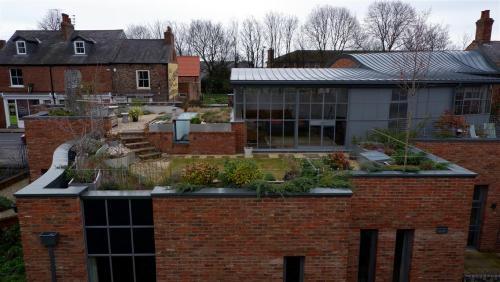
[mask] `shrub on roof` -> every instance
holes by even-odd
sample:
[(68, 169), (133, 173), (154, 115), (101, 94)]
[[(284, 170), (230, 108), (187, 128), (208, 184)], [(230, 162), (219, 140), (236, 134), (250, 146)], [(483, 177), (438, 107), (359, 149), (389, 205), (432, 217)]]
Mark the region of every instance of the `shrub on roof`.
[(225, 184), (238, 187), (241, 187), (255, 180), (262, 178), (262, 173), (256, 162), (252, 160), (229, 160), (224, 163), (224, 167), (221, 175), (221, 179)]
[(206, 162), (200, 162), (194, 163), (189, 165), (185, 167), (182, 173), (182, 181), (194, 185), (211, 185), (216, 178), (218, 174), (218, 169), (216, 166)]

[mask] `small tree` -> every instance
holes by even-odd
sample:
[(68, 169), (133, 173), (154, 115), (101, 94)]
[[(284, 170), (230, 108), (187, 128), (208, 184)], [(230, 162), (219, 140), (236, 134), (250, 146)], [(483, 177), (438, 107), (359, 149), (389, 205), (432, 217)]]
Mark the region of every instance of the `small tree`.
[(46, 13), (43, 18), (39, 21), (38, 22), (38, 28), (42, 29), (43, 30), (59, 30), (62, 18), (61, 15), (61, 10), (59, 9), (51, 9), (46, 12)]

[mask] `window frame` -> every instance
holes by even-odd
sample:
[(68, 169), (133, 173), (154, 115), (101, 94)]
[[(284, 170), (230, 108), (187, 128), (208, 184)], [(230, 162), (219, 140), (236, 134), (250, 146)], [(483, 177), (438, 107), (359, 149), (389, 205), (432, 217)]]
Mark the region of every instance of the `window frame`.
[[(18, 55), (26, 55), (27, 53), (27, 48), (26, 41), (22, 40), (19, 40), (15, 42), (16, 44), (16, 51)], [(24, 49), (24, 52), (20, 52), (20, 48), (19, 43), (21, 43), (25, 46), (21, 47), (22, 48)]]
[[(86, 53), (85, 42), (81, 40), (78, 40), (73, 42), (74, 47), (74, 51), (75, 55), (85, 55)], [(78, 52), (78, 49), (81, 48), (83, 49), (83, 52)], [(78, 43), (81, 43), (82, 45), (81, 47), (77, 46)]]
[[(391, 95), (391, 100), (389, 106), (388, 121), (387, 128), (390, 129), (399, 131), (401, 130), (405, 130), (407, 126), (408, 108), (409, 103), (408, 98), (408, 92), (404, 89), (397, 88), (392, 90)], [(392, 113), (393, 106), (397, 107), (396, 113)], [(405, 108), (407, 109), (405, 111), (401, 110)], [(391, 116), (391, 114), (395, 114), (395, 116)], [(401, 114), (404, 112), (404, 115)]]
[[(23, 77), (22, 70), (21, 68), (9, 68), (10, 86), (10, 87), (15, 88), (24, 88), (24, 81)], [(14, 77), (18, 80), (20, 79), (22, 82), (22, 84), (14, 84), (13, 81), (14, 83), (13, 79)], [(13, 76), (12, 71), (14, 71), (15, 69), (16, 73), (18, 71), (22, 72), (21, 73), (20, 77), (19, 74), (17, 74), (15, 75), (17, 76)]]
[[(148, 70), (136, 70), (136, 85), (137, 89), (151, 89), (151, 82), (150, 71)], [(139, 77), (139, 73), (141, 72), (146, 72), (148, 77), (147, 78), (148, 85), (149, 86), (145, 87), (139, 85), (140, 80), (146, 80), (144, 79), (140, 79)]]
[[(480, 115), (487, 114), (491, 113), (491, 92), (488, 86), (470, 86), (466, 87), (457, 87), (453, 94), (453, 113), (456, 115)], [(473, 111), (474, 103), (477, 111)]]

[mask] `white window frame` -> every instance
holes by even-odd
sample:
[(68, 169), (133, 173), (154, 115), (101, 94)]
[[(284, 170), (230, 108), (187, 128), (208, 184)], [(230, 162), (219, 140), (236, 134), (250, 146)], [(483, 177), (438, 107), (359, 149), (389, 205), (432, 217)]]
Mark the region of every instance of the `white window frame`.
[[(136, 83), (137, 89), (151, 89), (151, 82), (150, 71), (148, 70), (136, 70)], [(148, 76), (148, 80), (147, 78), (148, 83), (148, 87), (140, 87), (139, 84), (139, 73), (141, 72), (147, 72)]]
[[(22, 70), (23, 69), (15, 68), (10, 68), (9, 71), (10, 83), (10, 87), (15, 88), (23, 88), (24, 86), (24, 81), (23, 76), (21, 73), (21, 79), (23, 79), (23, 84), (13, 84), (13, 81), (12, 70), (21, 70), (22, 73)], [(17, 75), (16, 77), (18, 77)]]
[[(22, 55), (26, 55), (27, 53), (27, 49), (26, 42), (21, 40), (15, 42), (16, 44), (16, 48), (17, 54)], [(24, 50), (24, 52), (22, 52), (21, 53), (20, 48), (23, 48)], [(22, 43), (23, 45), (23, 47), (20, 47), (19, 44)]]
[[(84, 55), (86, 54), (85, 43), (85, 42), (80, 40), (78, 41), (74, 41), (74, 51), (75, 55)], [(78, 52), (78, 48), (83, 48), (83, 52)], [(80, 43), (83, 45), (80, 47), (78, 47), (77, 44)]]

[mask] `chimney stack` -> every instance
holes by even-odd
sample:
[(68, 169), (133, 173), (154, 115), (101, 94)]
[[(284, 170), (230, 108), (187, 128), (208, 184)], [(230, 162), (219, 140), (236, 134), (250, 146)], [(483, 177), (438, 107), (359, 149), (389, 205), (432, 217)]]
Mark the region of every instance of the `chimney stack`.
[(274, 64), (274, 50), (273, 48), (269, 48), (267, 51), (267, 66), (268, 68), (272, 68)]
[(490, 17), (490, 10), (485, 10), (481, 12), (481, 17), (476, 23), (476, 30), (475, 41), (479, 43), (490, 42), (491, 38), (492, 28), (494, 20)]
[(0, 40), (0, 50), (3, 49), (6, 44), (6, 41), (4, 40)]
[(169, 45), (173, 45), (174, 43), (174, 36), (172, 32), (172, 30), (170, 26), (168, 26), (166, 31), (164, 33), (164, 39), (166, 44)]
[(65, 40), (69, 40), (70, 37), (74, 30), (74, 27), (72, 23), (71, 24), (71, 20), (67, 14), (63, 13), (62, 14), (61, 31)]

